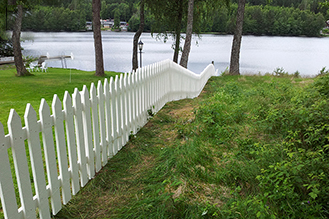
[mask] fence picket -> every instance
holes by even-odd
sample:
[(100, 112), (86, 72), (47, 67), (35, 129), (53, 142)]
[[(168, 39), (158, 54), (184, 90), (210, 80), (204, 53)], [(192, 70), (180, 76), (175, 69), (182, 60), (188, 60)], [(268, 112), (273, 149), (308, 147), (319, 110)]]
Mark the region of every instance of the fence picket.
[(82, 92), (80, 92), (81, 96), (81, 101), (83, 110), (82, 111), (82, 115), (83, 129), (84, 135), (85, 151), (87, 159), (88, 160), (86, 166), (89, 179), (93, 178), (95, 174), (94, 157), (94, 153), (93, 149), (94, 147), (92, 141), (93, 141), (92, 137), (91, 124), (90, 110), (91, 106), (88, 89), (87, 88), (84, 84)]
[(4, 133), (4, 129), (2, 124), (0, 121), (0, 192), (1, 202), (5, 218), (20, 218), (19, 215), (17, 208), (17, 202), (14, 187), (13, 182), (10, 165), (7, 151), (8, 147), (6, 144), (5, 134)]
[(127, 119), (127, 115), (128, 117), (127, 111), (128, 113), (127, 100), (127, 84), (126, 80), (127, 80), (126, 74), (122, 74), (122, 103), (123, 121), (123, 128), (122, 126), (123, 131), (123, 135), (122, 139), (123, 143), (122, 144), (123, 146), (127, 143), (128, 139), (128, 131), (127, 124), (128, 126)]
[(111, 106), (113, 114), (112, 118), (113, 118), (113, 139), (114, 155), (118, 152), (119, 148), (118, 137), (118, 119), (118, 97), (118, 75), (116, 75), (115, 78), (114, 82), (112, 84), (112, 92), (113, 96), (112, 101), (112, 106)]
[(40, 105), (39, 112), (41, 124), (41, 128), (45, 158), (46, 166), (48, 181), (50, 197), (51, 197), (52, 212), (54, 215), (58, 213), (62, 206), (61, 202), (58, 176), (57, 171), (57, 167), (54, 146), (53, 134), (52, 127), (53, 123), (50, 114), (50, 110), (49, 106), (43, 98)]
[(80, 93), (76, 87), (73, 94), (73, 107), (75, 115), (75, 125), (76, 139), (78, 156), (78, 160), (80, 175), (80, 182), (82, 187), (83, 187), (87, 184), (88, 180), (87, 167), (87, 162), (85, 150), (84, 132), (83, 128), (82, 115), (82, 106)]
[(119, 112), (119, 143), (120, 141), (119, 147), (119, 149), (120, 151), (124, 143), (123, 131), (124, 129), (124, 123), (123, 100), (123, 94), (124, 96), (123, 89), (123, 75), (121, 74), (119, 78), (119, 85), (118, 83), (119, 89), (119, 99), (118, 104)]
[(35, 213), (35, 203), (33, 202), (33, 198), (30, 180), (28, 163), (25, 148), (24, 140), (25, 140), (20, 117), (18, 115), (15, 110), (11, 109), (8, 121), (8, 125), (10, 140), (12, 147), (12, 154), (13, 154), (15, 170), (19, 192), (21, 203), (21, 207), (25, 218), (36, 218)]
[(105, 126), (106, 130), (106, 141), (104, 147), (103, 145), (104, 150), (104, 154), (105, 152), (107, 154), (107, 158), (104, 163), (104, 165), (106, 165), (108, 161), (108, 159), (112, 158), (112, 153), (110, 153), (112, 147), (111, 125), (112, 121), (111, 114), (111, 109), (110, 104), (111, 106), (110, 88), (109, 86), (110, 86), (108, 81), (107, 78), (105, 78), (104, 83), (104, 92), (105, 110), (105, 120), (106, 122)]
[(99, 120), (98, 105), (98, 101), (96, 93), (96, 89), (94, 83), (91, 84), (90, 93), (91, 107), (92, 117), (93, 137), (94, 147), (93, 145), (94, 151), (95, 162), (96, 168), (96, 172), (98, 172), (101, 168), (101, 163), (100, 144), (100, 137)]
[(104, 166), (107, 162), (107, 151), (106, 134), (106, 130), (105, 125), (106, 127), (105, 117), (104, 110), (105, 110), (104, 91), (103, 85), (102, 84), (100, 80), (98, 81), (97, 90), (97, 96), (99, 105), (98, 107), (99, 113), (99, 117), (100, 137), (100, 149), (102, 166)]
[(79, 169), (77, 161), (77, 153), (75, 136), (74, 127), (74, 119), (73, 121), (74, 116), (71, 97), (67, 91), (66, 91), (64, 95), (63, 106), (64, 104), (64, 113), (66, 130), (66, 134), (68, 149), (70, 167), (72, 190), (72, 194), (75, 195), (80, 190), (79, 175)]
[(68, 170), (67, 155), (65, 138), (64, 125), (64, 118), (62, 110), (62, 106), (61, 102), (56, 94), (55, 94), (53, 99), (52, 108), (54, 119), (54, 126), (56, 143), (57, 153), (58, 162), (59, 168), (60, 178), (62, 189), (62, 193), (63, 203), (64, 205), (68, 203), (71, 198), (70, 181), (70, 176)]
[(40, 218), (45, 219), (50, 218), (49, 204), (48, 199), (48, 192), (46, 188), (46, 183), (45, 179), (44, 166), (42, 158), (40, 141), (39, 136), (40, 131), (40, 127), (37, 121), (37, 116), (35, 111), (32, 106), (28, 103), (25, 113), (24, 117), (26, 126), (28, 143), (30, 157), (31, 161), (31, 165), (33, 177), (37, 200), (37, 204), (39, 211)]
[[(153, 114), (160, 110), (167, 102), (184, 98), (193, 98), (199, 95), (209, 78), (216, 73), (213, 65), (209, 65), (201, 74), (197, 75), (169, 60), (165, 60), (125, 74), (117, 75), (109, 81), (105, 78), (103, 86), (100, 80), (96, 89), (93, 83), (89, 92), (85, 84), (81, 92), (76, 88), (72, 96), (66, 91), (64, 96), (63, 103), (64, 110), (62, 110), (62, 104), (57, 95), (54, 95), (52, 106), (53, 115), (50, 114), (50, 108), (43, 98), (39, 109), (40, 121), (37, 121), (36, 113), (29, 103), (24, 116), (26, 127), (22, 127), (21, 120), (13, 109), (10, 114), (8, 125), (9, 134), (5, 136), (3, 127), (0, 122), (0, 194), (3, 211), (6, 219), (13, 218), (23, 219), (28, 218), (36, 218), (36, 209), (38, 208), (40, 218), (51, 218), (48, 198), (50, 198), (52, 214), (56, 215), (62, 208), (62, 195), (64, 205), (92, 178), (127, 142), (131, 133), (136, 134), (141, 127), (147, 122), (149, 109)], [(21, 207), (18, 208), (8, 153), (10, 147), (13, 152), (13, 157)], [(29, 172), (29, 160), (31, 164), (32, 175), (36, 196), (33, 195)], [(25, 144), (27, 138), (30, 160), (27, 159)], [(43, 147), (45, 161), (42, 160), (42, 149)], [(46, 175), (43, 167), (45, 162), (46, 168)], [(43, 136), (40, 142), (40, 131)]]

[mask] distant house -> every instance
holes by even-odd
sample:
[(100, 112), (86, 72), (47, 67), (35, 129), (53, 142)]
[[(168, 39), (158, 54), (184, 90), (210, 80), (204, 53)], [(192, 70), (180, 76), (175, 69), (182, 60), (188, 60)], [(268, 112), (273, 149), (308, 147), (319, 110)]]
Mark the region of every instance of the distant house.
[(92, 29), (92, 22), (91, 21), (87, 21), (86, 24), (86, 29), (87, 31), (91, 31)]
[(101, 20), (101, 24), (103, 28), (108, 29), (112, 28), (114, 24), (114, 21), (112, 19), (108, 19), (106, 20)]
[(123, 21), (120, 21), (120, 27), (122, 31), (127, 31), (128, 23)]

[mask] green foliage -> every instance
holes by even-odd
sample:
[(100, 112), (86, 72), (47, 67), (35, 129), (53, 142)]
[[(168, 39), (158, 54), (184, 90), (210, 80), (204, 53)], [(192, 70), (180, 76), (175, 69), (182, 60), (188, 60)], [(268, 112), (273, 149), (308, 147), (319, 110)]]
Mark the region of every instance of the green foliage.
[[(224, 157), (225, 167), (217, 177), (224, 183), (233, 186), (234, 197), (228, 200), (225, 208), (221, 210), (223, 217), (228, 218), (244, 217), (243, 215), (254, 218), (326, 218), (328, 214), (327, 181), (329, 177), (328, 153), (329, 143), (329, 127), (328, 78), (326, 74), (316, 79), (311, 85), (304, 87), (291, 83), (290, 79), (267, 77), (263, 77), (260, 84), (252, 79), (252, 86), (245, 86), (250, 83), (248, 79), (240, 80), (239, 83), (228, 81), (198, 110), (197, 119), (205, 125), (202, 126), (204, 137), (212, 138), (216, 142), (222, 144), (228, 151)], [(283, 69), (278, 69), (278, 75), (286, 74)]]
[(0, 57), (6, 57), (15, 55), (13, 53), (13, 48), (12, 41), (7, 39), (4, 39), (0, 37)]
[(69, 8), (59, 7), (40, 7), (42, 6), (36, 8), (31, 11), (31, 15), (26, 17), (23, 19), (22, 28), (23, 30), (42, 31), (75, 31), (84, 30), (85, 28), (86, 17), (85, 13), (81, 10), (77, 9), (78, 10), (70, 10)]
[[(313, 36), (319, 36), (324, 24), (325, 19), (322, 13), (315, 13), (308, 10), (301, 10), (298, 8), (288, 7), (288, 8), (266, 5), (246, 5), (245, 10), (245, 14), (243, 30), (243, 34), (262, 35), (298, 36), (300, 35)], [(236, 16), (237, 6), (236, 4), (231, 4), (231, 11), (228, 13), (226, 8), (219, 8), (214, 19), (212, 27), (212, 31), (216, 32), (233, 33), (234, 31), (235, 22), (234, 17)]]

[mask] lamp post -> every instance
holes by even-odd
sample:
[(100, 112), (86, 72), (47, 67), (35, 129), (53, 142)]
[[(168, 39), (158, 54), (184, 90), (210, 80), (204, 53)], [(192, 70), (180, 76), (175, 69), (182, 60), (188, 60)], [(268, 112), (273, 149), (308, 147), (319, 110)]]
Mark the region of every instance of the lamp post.
[(140, 53), (140, 69), (142, 66), (142, 56), (143, 42), (140, 40), (138, 44), (138, 46)]

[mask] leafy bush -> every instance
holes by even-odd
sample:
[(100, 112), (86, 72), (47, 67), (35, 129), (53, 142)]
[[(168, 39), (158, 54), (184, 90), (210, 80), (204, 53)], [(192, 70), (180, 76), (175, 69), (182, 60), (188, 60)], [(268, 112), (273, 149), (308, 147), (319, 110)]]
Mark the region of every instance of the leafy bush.
[(8, 40), (0, 38), (0, 57), (4, 57), (13, 56), (13, 48), (12, 41), (10, 40)]

